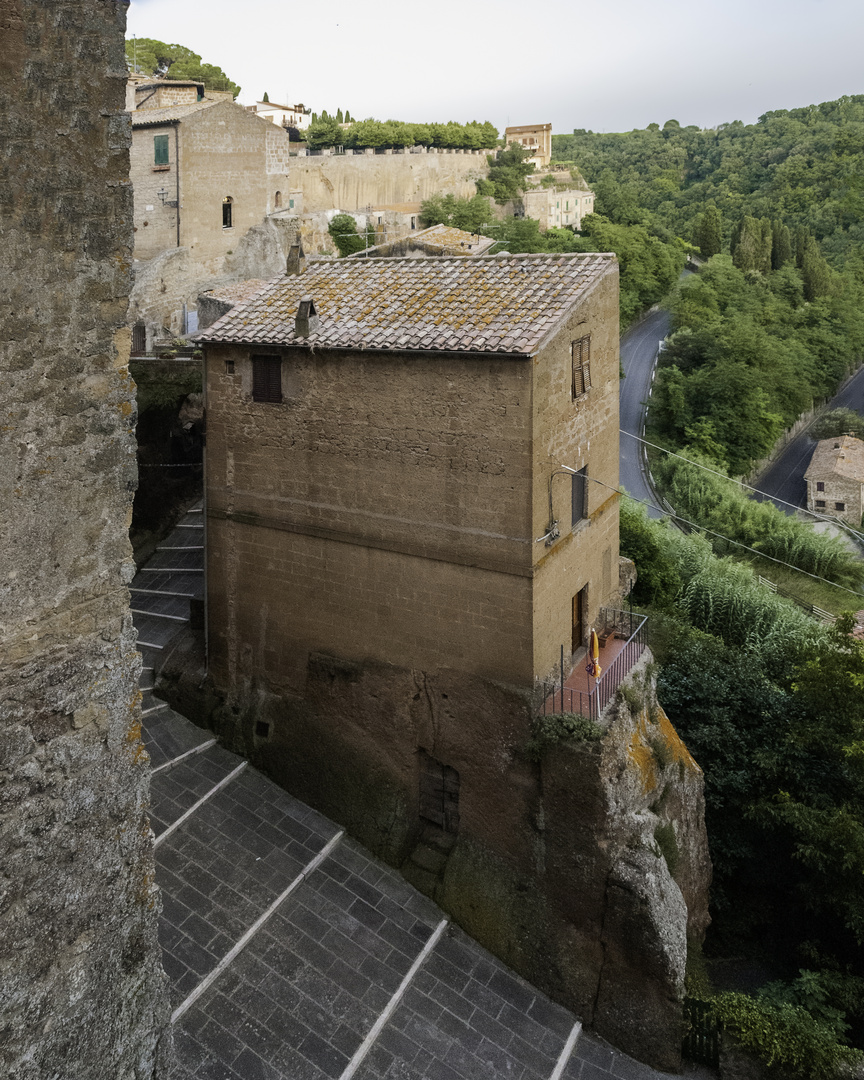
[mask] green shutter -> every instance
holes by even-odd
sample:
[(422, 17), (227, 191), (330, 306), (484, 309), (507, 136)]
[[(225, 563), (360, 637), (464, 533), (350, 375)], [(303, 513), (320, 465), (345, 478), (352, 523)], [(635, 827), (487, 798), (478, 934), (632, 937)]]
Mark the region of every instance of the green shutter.
[(169, 164), (169, 136), (167, 135), (158, 135), (154, 136), (154, 163), (157, 165), (165, 165)]

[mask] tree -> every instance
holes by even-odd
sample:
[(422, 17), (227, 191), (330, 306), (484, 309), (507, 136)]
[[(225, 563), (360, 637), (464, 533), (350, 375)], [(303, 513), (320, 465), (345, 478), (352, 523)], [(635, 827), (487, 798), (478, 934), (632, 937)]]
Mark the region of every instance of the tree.
[(330, 147), (342, 143), (343, 133), (335, 119), (326, 118), (322, 112), (321, 118), (312, 120), (305, 133), (307, 144), (312, 149), (319, 149), (323, 147)]
[(771, 265), (773, 270), (779, 270), (793, 260), (791, 235), (788, 227), (779, 220), (774, 220), (772, 227), (772, 244)]
[(710, 204), (706, 209), (700, 220), (695, 240), (703, 257), (709, 258), (721, 251), (722, 241), (722, 219), (719, 211), (715, 205)]
[(265, 91), (263, 95), (262, 101), (264, 102), (268, 102), (269, 104), (269, 95), (267, 91)]
[(231, 92), (236, 99), (241, 87), (231, 81), (221, 68), (202, 62), (201, 56), (184, 46), (177, 44), (167, 44), (156, 39), (142, 38), (125, 41), (127, 63), (130, 68), (134, 67), (141, 73), (156, 75), (169, 79), (202, 81), (207, 89)]
[(366, 225), (365, 234), (360, 233), (354, 218), (348, 214), (337, 214), (331, 220), (328, 226), (328, 232), (339, 252), (340, 256), (345, 257), (375, 244), (374, 230), (370, 224)]

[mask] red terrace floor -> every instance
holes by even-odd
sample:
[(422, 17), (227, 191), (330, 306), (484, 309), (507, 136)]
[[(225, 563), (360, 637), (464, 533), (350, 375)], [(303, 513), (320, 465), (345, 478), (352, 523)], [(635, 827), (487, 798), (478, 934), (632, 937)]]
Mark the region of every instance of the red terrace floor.
[[(595, 678), (586, 673), (587, 651), (583, 646), (574, 656), (573, 666), (564, 683), (564, 709), (561, 708), (560, 670), (556, 682), (554, 696), (551, 692), (546, 699), (545, 712), (581, 712), (580, 702), (587, 704), (587, 698), (597, 685)], [(619, 655), (623, 652), (627, 644), (625, 640), (615, 637), (609, 639), (605, 645), (600, 647), (599, 662), (601, 669), (601, 678)]]

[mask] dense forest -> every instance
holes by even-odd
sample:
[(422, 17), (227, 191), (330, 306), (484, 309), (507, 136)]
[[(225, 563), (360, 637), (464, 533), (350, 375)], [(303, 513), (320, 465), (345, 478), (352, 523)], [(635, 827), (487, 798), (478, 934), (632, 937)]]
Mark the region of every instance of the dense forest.
[[(597, 195), (598, 218), (659, 237), (675, 236), (705, 260), (700, 272), (682, 279), (665, 302), (672, 315), (672, 333), (661, 358), (651, 409), (652, 439), (681, 456), (659, 455), (654, 472), (680, 517), (699, 527), (691, 536), (645, 517), (629, 499), (622, 502), (622, 549), (640, 568), (635, 600), (651, 613), (660, 700), (706, 774), (706, 820), (715, 873), (706, 953), (714, 962), (740, 956), (762, 967), (762, 987), (751, 996), (727, 994), (714, 998), (718, 1015), (764, 1061), (774, 1060), (769, 1076), (834, 1077), (847, 1045), (864, 1046), (864, 645), (850, 635), (851, 615), (825, 626), (765, 587), (745, 560), (776, 559), (838, 584), (836, 609), (860, 610), (864, 562), (844, 545), (752, 498), (725, 476), (745, 473), (805, 409), (828, 396), (864, 356), (864, 96), (808, 108), (765, 114), (756, 125), (730, 124), (709, 132), (669, 123), (615, 136), (581, 131), (553, 138), (556, 158), (575, 162)], [(819, 433), (864, 429), (860, 416), (837, 413), (820, 420)], [(689, 989), (702, 997), (714, 992), (696, 964)]]

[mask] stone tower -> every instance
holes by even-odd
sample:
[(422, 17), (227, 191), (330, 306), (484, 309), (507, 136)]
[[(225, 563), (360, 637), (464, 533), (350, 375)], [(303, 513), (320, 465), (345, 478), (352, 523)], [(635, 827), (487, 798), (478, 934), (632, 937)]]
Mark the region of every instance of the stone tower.
[(84, 1080), (141, 1080), (155, 1076), (169, 1015), (156, 937), (159, 896), (153, 878), (152, 838), (147, 817), (148, 760), (140, 740), (139, 667), (126, 587), (133, 570), (127, 532), (136, 482), (134, 388), (128, 373), (129, 331), (124, 328), (130, 283), (133, 202), (129, 174), (129, 118), (124, 112), (124, 36), (126, 5), (112, 0), (0, 0), (0, 279), (0, 657), (0, 1073), (15, 1080), (60, 1076)]

